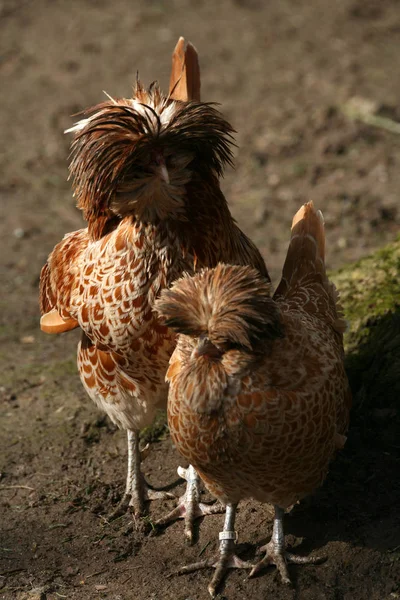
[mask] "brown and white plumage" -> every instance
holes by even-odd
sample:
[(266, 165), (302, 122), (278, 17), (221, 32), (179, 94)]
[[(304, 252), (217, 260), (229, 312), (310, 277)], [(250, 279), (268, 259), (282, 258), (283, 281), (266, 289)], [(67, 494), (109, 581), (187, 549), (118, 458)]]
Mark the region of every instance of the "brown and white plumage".
[[(252, 265), (267, 276), (266, 268), (260, 254), (233, 221), (218, 182), (225, 165), (231, 162), (232, 129), (215, 107), (191, 96), (199, 93), (200, 81), (195, 85), (193, 78), (199, 77), (197, 58), (194, 48), (190, 44), (178, 62), (175, 55), (169, 96), (164, 96), (154, 83), (147, 91), (138, 81), (132, 99), (110, 100), (89, 110), (85, 118), (72, 128), (75, 135), (70, 169), (77, 201), (88, 224), (87, 228), (66, 235), (50, 255), (41, 275), (41, 326), (44, 331), (57, 333), (79, 326), (83, 332), (78, 351), (78, 367), (83, 384), (89, 395), (119, 427), (128, 430), (129, 464), (136, 465), (128, 474), (127, 491), (136, 510), (142, 511), (144, 496), (138, 466), (138, 431), (152, 421), (157, 409), (166, 405), (167, 389), (165, 378), (169, 357), (175, 345), (175, 334), (158, 320), (152, 306), (160, 293), (185, 271), (193, 272), (196, 266), (213, 266), (220, 261)], [(182, 73), (192, 88), (180, 85)]]
[(250, 267), (223, 265), (180, 280), (162, 294), (156, 305), (166, 324), (181, 334), (171, 359), (167, 377), (170, 382), (168, 417), (172, 439), (180, 452), (199, 472), (209, 490), (229, 507), (221, 544), (221, 555), (217, 563), (207, 561), (193, 566), (217, 566), (217, 571), (209, 589), (213, 595), (225, 569), (236, 566), (249, 567), (234, 556), (232, 537), (235, 504), (247, 497), (276, 505), (276, 518), (272, 540), (266, 548), (267, 556), (252, 572), (273, 561), (278, 566), (284, 581), (289, 581), (285, 559), (302, 562), (292, 555), (284, 554), (282, 522), (283, 510), (309, 494), (324, 481), (332, 455), (345, 441), (351, 397), (344, 368), (342, 334), (345, 326), (335, 289), (326, 276), (324, 260), (324, 232), (322, 215), (309, 202), (300, 209), (293, 220), (292, 235), (280, 285), (272, 299), (268, 281)]

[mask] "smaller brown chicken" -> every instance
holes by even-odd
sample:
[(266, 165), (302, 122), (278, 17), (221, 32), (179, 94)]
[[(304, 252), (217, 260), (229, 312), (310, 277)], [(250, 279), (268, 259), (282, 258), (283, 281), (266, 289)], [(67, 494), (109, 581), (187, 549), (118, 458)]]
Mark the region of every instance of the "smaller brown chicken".
[[(181, 334), (170, 362), (167, 378), (170, 382), (168, 416), (172, 439), (181, 454), (197, 469), (211, 493), (227, 505), (224, 529), (220, 534), (219, 557), (182, 568), (181, 573), (205, 567), (215, 567), (216, 571), (208, 589), (213, 598), (227, 568), (251, 568), (250, 577), (266, 565), (275, 564), (285, 584), (290, 582), (287, 563), (316, 563), (320, 559), (296, 556), (285, 551), (282, 519), (286, 509), (309, 494), (323, 482), (335, 451), (344, 445), (351, 398), (343, 361), (343, 333), (345, 326), (334, 285), (329, 282), (325, 270), (325, 238), (322, 214), (309, 202), (294, 216), (291, 239), (280, 285), (272, 298), (270, 294), (270, 283), (252, 268), (219, 264), (215, 269), (206, 269), (192, 277), (187, 276), (177, 281), (170, 290), (164, 290), (155, 305), (166, 324)], [(235, 554), (235, 513), (238, 502), (247, 497), (274, 504), (275, 515), (271, 540), (262, 550), (266, 555), (256, 565), (240, 560)]]

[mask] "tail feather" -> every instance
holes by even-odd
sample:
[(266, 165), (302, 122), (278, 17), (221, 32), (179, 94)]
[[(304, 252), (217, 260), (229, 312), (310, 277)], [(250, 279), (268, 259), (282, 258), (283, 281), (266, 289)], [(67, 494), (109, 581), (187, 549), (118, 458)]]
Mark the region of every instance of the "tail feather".
[(308, 304), (310, 312), (318, 312), (330, 322), (337, 332), (343, 333), (347, 327), (339, 301), (339, 295), (334, 285), (327, 277), (325, 265), (325, 239), (324, 220), (321, 211), (315, 209), (312, 201), (303, 205), (293, 217), (291, 238), (282, 274), (282, 279), (274, 295), (274, 299), (281, 299), (289, 300), (296, 297), (301, 290), (306, 290), (311, 301), (310, 303), (302, 303), (304, 309)]
[(185, 49), (185, 39), (181, 36), (177, 43), (172, 56), (172, 64), (169, 90), (170, 98), (174, 100), (187, 101), (193, 100), (200, 101), (200, 70), (197, 51), (192, 44), (188, 42)]
[(295, 215), (292, 222), (292, 229), (291, 238), (285, 262), (282, 273), (282, 280), (276, 292), (277, 295), (285, 295), (285, 291), (299, 282), (306, 276), (314, 273), (325, 277), (325, 243), (324, 220), (321, 211), (316, 211), (312, 202), (309, 202), (301, 207)]

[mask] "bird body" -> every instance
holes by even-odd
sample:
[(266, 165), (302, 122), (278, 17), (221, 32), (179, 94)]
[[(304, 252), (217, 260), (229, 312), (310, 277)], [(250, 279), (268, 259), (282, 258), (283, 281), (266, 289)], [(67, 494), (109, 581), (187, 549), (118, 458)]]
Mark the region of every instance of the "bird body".
[[(323, 482), (331, 459), (345, 431), (338, 417), (346, 403), (345, 376), (335, 332), (321, 333), (315, 326), (315, 321), (306, 314), (287, 312), (288, 306), (281, 303), (281, 326), (285, 334), (284, 338), (274, 340), (273, 348), (266, 357), (239, 356), (240, 350), (231, 350), (222, 358), (221, 365), (209, 362), (207, 358), (199, 358), (204, 364), (189, 375), (179, 378), (175, 375), (176, 363), (188, 364), (193, 347), (176, 350), (168, 374), (171, 379), (171, 392), (168, 415), (172, 439), (183, 455), (199, 472), (210, 491), (222, 501), (236, 503), (247, 497), (252, 497), (261, 502), (268, 502), (286, 508), (310, 493)], [(205, 403), (205, 386), (209, 387), (209, 399)], [(228, 270), (227, 277), (233, 276)]]

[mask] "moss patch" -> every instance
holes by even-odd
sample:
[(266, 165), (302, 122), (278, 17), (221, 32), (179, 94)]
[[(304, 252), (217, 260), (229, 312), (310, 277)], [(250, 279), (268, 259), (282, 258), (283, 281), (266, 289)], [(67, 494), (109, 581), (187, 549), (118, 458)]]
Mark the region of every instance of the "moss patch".
[(151, 443), (165, 439), (168, 435), (167, 415), (165, 411), (159, 411), (156, 416), (153, 423), (149, 426), (143, 429), (140, 434), (140, 438), (144, 444)]
[(354, 406), (353, 417), (363, 419), (376, 418), (384, 425), (382, 433), (387, 436), (387, 442), (395, 442), (395, 422), (399, 415), (397, 408), (400, 396), (400, 239), (392, 244), (361, 261), (347, 266), (331, 275), (340, 293), (346, 317), (349, 322), (349, 329), (345, 336), (346, 366), (354, 397)]
[(349, 321), (349, 330), (345, 337), (346, 351), (351, 353), (367, 342), (371, 334), (371, 329), (377, 321), (387, 316), (396, 314), (400, 307), (400, 239), (391, 245), (356, 263), (348, 265), (330, 276), (340, 291), (341, 301), (345, 310), (346, 317)]

